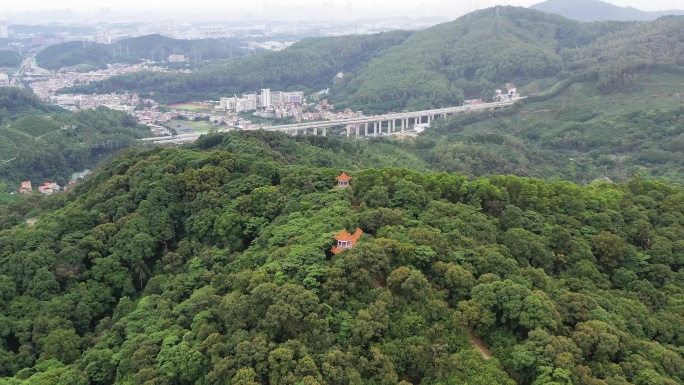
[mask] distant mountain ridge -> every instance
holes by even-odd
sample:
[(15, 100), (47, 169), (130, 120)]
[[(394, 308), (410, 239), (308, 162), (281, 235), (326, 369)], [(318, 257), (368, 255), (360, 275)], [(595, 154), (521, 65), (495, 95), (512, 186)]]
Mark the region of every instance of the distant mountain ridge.
[(640, 10), (632, 7), (622, 7), (598, 0), (575, 0), (571, 1), (563, 0), (548, 0), (530, 7), (532, 9), (554, 14), (560, 15), (567, 18), (583, 22), (602, 21), (651, 21), (666, 15), (684, 15), (684, 10), (669, 10), (649, 12)]
[(411, 109), (415, 110), (460, 104), (465, 99), (489, 99), (493, 90), (511, 82), (521, 89), (534, 83), (533, 94), (569, 77), (589, 76), (597, 82), (603, 92), (612, 92), (637, 86), (639, 72), (665, 67), (684, 72), (684, 51), (680, 48), (684, 37), (684, 17), (667, 17), (651, 22), (619, 22), (583, 23), (555, 15), (520, 7), (495, 7), (471, 13), (456, 20), (416, 32), (397, 31), (376, 35), (305, 39), (285, 50), (208, 66), (190, 74), (139, 73), (131, 75), (113, 77), (104, 81), (62, 90), (66, 93), (105, 93), (129, 91), (152, 95), (157, 101), (167, 104), (192, 100), (205, 100), (267, 88), (279, 90), (299, 90), (310, 93), (329, 88), (327, 98), (338, 107), (373, 113)]
[(240, 49), (237, 41), (229, 39), (209, 39), (189, 40), (175, 39), (156, 34), (121, 40), (112, 44), (107, 44), (76, 42), (69, 42), (51, 46), (38, 53), (36, 59), (39, 66), (47, 69), (56, 70), (61, 68), (84, 64), (102, 68), (111, 63), (137, 63), (143, 60), (165, 61), (169, 55), (174, 54), (186, 55), (191, 61), (224, 59), (245, 56), (245, 50)]

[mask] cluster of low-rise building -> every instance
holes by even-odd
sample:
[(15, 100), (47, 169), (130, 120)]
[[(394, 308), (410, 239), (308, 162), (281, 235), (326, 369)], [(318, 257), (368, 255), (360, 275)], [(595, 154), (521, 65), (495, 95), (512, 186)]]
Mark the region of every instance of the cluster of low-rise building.
[(220, 99), (219, 107), (225, 111), (237, 112), (248, 111), (253, 111), (262, 108), (266, 109), (271, 108), (278, 108), (289, 104), (296, 105), (300, 105), (305, 102), (304, 93), (299, 91), (292, 92), (278, 91), (272, 91), (269, 89), (262, 89), (260, 94), (253, 93), (241, 95), (238, 99), (237, 95), (230, 97), (224, 97)]
[[(51, 195), (55, 192), (60, 190), (62, 188), (55, 182), (45, 182), (37, 188), (38, 192), (47, 195)], [(26, 194), (30, 193), (34, 191), (32, 185), (31, 181), (22, 181), (19, 191), (22, 194)]]
[[(67, 190), (71, 186), (86, 178), (88, 175), (92, 174), (92, 170), (87, 169), (80, 172), (73, 172), (67, 186), (61, 186), (56, 182), (45, 182), (41, 185), (37, 187), (37, 191), (42, 194), (51, 195), (56, 192), (62, 190)], [(33, 186), (31, 181), (24, 181), (20, 183), (19, 193), (26, 194), (34, 192)]]
[(206, 103), (203, 111), (189, 111), (181, 109), (160, 109), (158, 103), (152, 99), (143, 99), (137, 93), (85, 94), (57, 94), (58, 90), (83, 82), (98, 81), (117, 74), (135, 72), (147, 68), (141, 65), (112, 65), (107, 70), (84, 74), (67, 72), (55, 74), (47, 80), (33, 82), (31, 86), (35, 93), (44, 100), (72, 111), (90, 109), (102, 106), (115, 110), (123, 111), (136, 117), (140, 123), (149, 126), (154, 135), (167, 135), (171, 132), (163, 125), (176, 119), (187, 120), (203, 120), (211, 124), (244, 129), (252, 126), (251, 122), (241, 118), (237, 113), (244, 112), (252, 112), (257, 116), (276, 119), (291, 118), (296, 122), (323, 120), (339, 120), (355, 118), (363, 116), (361, 111), (346, 110), (341, 112), (334, 112), (334, 105), (330, 104), (324, 99), (315, 104), (307, 104), (303, 91), (273, 91), (263, 88), (260, 93), (244, 94), (240, 96), (224, 97), (216, 104)]
[(333, 105), (328, 103), (327, 99), (324, 99), (317, 104), (295, 103), (290, 103), (276, 104), (269, 107), (258, 110), (254, 115), (266, 118), (274, 118), (278, 119), (289, 118), (294, 118), (294, 122), (303, 122), (321, 120), (341, 120), (362, 117), (363, 115), (361, 111), (353, 111), (349, 109), (340, 112), (336, 112)]
[(0, 72), (0, 87), (3, 87), (10, 86), (10, 80), (8, 74)]
[(327, 99), (323, 100), (312, 109), (310, 105), (306, 104), (306, 100), (303, 92), (297, 91), (290, 92), (282, 91), (272, 91), (269, 89), (262, 89), (260, 94), (255, 93), (238, 96), (221, 98), (218, 109), (229, 112), (246, 112), (255, 111), (254, 115), (267, 118), (294, 118), (295, 122), (322, 120), (331, 120), (348, 119), (363, 116), (360, 111), (354, 112), (350, 110), (346, 110), (342, 112), (335, 112), (333, 104), (328, 104)]
[[(157, 72), (175, 72), (165, 68), (151, 65), (144, 63), (131, 65), (123, 64), (110, 64), (106, 69), (87, 72), (73, 72), (69, 71), (46, 74), (41, 78), (30, 83), (30, 87), (37, 96), (46, 101), (51, 101), (50, 98), (55, 97), (57, 91), (69, 87), (86, 84), (95, 81), (101, 81), (114, 76), (144, 71)], [(72, 105), (77, 101), (66, 96), (63, 100), (66, 106)], [(188, 70), (178, 70), (183, 72)]]

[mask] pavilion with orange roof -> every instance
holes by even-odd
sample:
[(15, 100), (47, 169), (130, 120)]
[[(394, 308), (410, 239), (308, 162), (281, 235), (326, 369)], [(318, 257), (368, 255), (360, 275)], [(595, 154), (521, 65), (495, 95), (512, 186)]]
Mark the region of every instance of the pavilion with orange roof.
[(352, 235), (345, 229), (341, 232), (333, 236), (337, 242), (337, 246), (333, 246), (331, 250), (332, 250), (333, 254), (337, 254), (344, 250), (352, 248), (357, 242), (363, 233), (363, 231), (358, 227)]
[(340, 188), (344, 188), (349, 186), (349, 183), (352, 178), (344, 172), (336, 178), (337, 180), (337, 187)]

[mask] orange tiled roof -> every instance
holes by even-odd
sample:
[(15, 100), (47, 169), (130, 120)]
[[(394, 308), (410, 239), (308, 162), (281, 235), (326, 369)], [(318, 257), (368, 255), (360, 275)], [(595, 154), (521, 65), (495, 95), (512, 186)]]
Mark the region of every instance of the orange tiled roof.
[[(341, 232), (335, 235), (334, 234), (334, 239), (338, 241), (347, 241), (351, 242), (351, 247), (353, 247), (357, 242), (359, 238), (363, 235), (363, 231), (358, 227), (352, 235), (345, 229)], [(331, 250), (335, 255), (345, 249), (341, 249), (334, 245)]]
[(350, 234), (345, 228), (341, 233), (334, 235), (334, 239), (338, 241), (351, 241), (352, 239), (352, 234)]
[(337, 180), (340, 181), (350, 181), (352, 178), (345, 173), (344, 172), (339, 176), (338, 175)]

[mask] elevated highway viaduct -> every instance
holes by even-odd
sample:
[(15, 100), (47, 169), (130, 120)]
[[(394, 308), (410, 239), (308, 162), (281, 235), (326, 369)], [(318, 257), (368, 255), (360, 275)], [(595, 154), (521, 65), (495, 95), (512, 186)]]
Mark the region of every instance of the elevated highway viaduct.
[[(431, 124), (433, 120), (440, 117), (444, 118), (459, 114), (494, 110), (509, 107), (513, 105), (522, 98), (507, 101), (436, 109), (371, 116), (365, 116), (351, 119), (318, 121), (274, 126), (262, 126), (254, 129), (285, 132), (294, 135), (300, 134), (327, 135), (327, 129), (335, 127), (345, 127), (347, 137), (355, 136), (355, 138), (372, 136), (389, 135), (403, 132), (413, 126), (426, 123)], [(140, 139), (144, 141), (160, 144), (180, 144), (194, 141), (203, 134), (199, 133)]]

